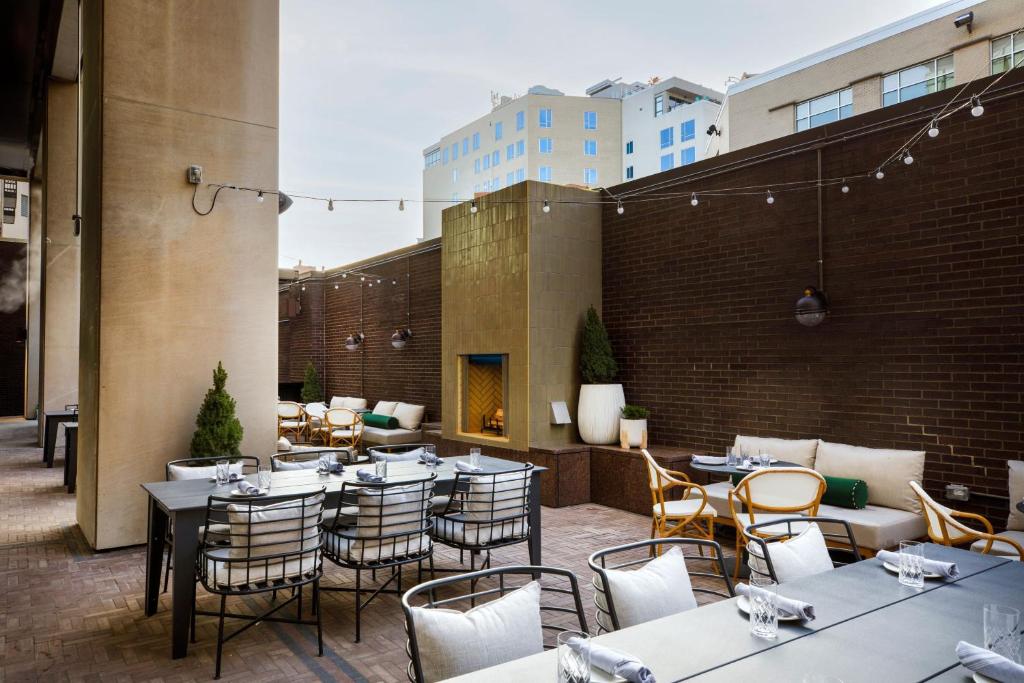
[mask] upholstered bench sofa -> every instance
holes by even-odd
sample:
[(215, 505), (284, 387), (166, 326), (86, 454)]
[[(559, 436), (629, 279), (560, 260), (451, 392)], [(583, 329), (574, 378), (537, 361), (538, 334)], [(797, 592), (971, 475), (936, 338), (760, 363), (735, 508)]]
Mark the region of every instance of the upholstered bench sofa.
[[(364, 415), (364, 424), (362, 436), (363, 445), (368, 447), (422, 442), (422, 430), (421, 426), (425, 412), (425, 406), (389, 401), (379, 401), (369, 415)], [(392, 426), (377, 426), (388, 424)]]
[[(768, 453), (777, 459), (813, 469), (826, 477), (838, 477), (862, 480), (868, 485), (868, 503), (861, 510), (822, 503), (817, 515), (848, 521), (859, 548), (864, 555), (873, 556), (877, 551), (895, 546), (902, 540), (922, 538), (926, 535), (926, 523), (918, 500), (907, 482), (923, 480), (925, 452), (870, 448), (827, 442), (819, 439), (793, 440), (737, 435), (733, 446), (746, 454)], [(709, 502), (716, 510), (718, 523), (733, 524), (728, 498), (733, 482), (727, 481), (706, 485)]]

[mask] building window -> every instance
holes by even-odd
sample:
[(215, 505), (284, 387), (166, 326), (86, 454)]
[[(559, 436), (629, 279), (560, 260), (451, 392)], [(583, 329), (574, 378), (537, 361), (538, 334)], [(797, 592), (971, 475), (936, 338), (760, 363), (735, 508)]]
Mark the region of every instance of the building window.
[(634, 142), (632, 141), (628, 141), (625, 146), (625, 153), (628, 154), (633, 154), (634, 152)]
[(496, 122), (494, 125), (494, 135), (495, 141), (500, 141), (503, 136), (503, 122)]
[(681, 130), (680, 143), (695, 139), (695, 120), (691, 119), (681, 123)]
[(550, 166), (540, 166), (538, 172), (538, 180), (545, 182), (551, 182), (552, 170)]
[(584, 112), (584, 129), (591, 130), (597, 130), (597, 112)]
[(451, 157), (453, 161), (457, 160), (459, 157), (459, 144), (456, 142), (451, 145)]
[(664, 94), (660, 94), (654, 97), (654, 116), (657, 117), (661, 116), (664, 112)]
[(991, 42), (991, 71), (993, 75), (1004, 72), (1015, 66), (1021, 66), (1024, 62), (1024, 31), (1020, 31), (996, 39)]
[(799, 103), (796, 107), (796, 130), (800, 131), (819, 126), (852, 116), (852, 89), (847, 88), (843, 90), (834, 92)]
[(492, 179), (492, 189), (495, 190), (501, 189), (502, 186), (500, 177), (496, 177)]
[(548, 154), (552, 153), (553, 146), (552, 139), (548, 137), (539, 138), (539, 152), (541, 153)]
[(482, 159), (483, 165), (483, 169), (485, 170), (490, 168), (491, 155), (485, 154)]
[(598, 174), (596, 169), (590, 168), (585, 168), (583, 171), (583, 181), (585, 185), (592, 186), (597, 184), (598, 180)]
[(681, 156), (680, 165), (686, 165), (694, 163), (695, 159), (695, 147), (692, 146), (684, 148), (681, 152)]
[(518, 168), (516, 171), (515, 179), (516, 178), (516, 183), (525, 181), (525, 168)]
[(480, 145), (480, 135), (478, 131), (472, 135), (472, 148), (474, 151), (479, 149)]
[(425, 163), (425, 168), (429, 168), (436, 165), (440, 163), (441, 159), (441, 152), (440, 148), (432, 150), (424, 155)]
[(506, 174), (506, 185), (510, 186), (515, 183), (515, 173), (511, 171)]
[(539, 109), (539, 126), (542, 128), (552, 128), (552, 110), (549, 108)]
[(481, 160), (478, 158), (474, 160), (474, 172), (478, 174), (481, 172)]
[(453, 184), (458, 182), (459, 174), (459, 169), (457, 168), (453, 168), (452, 173), (452, 180)]
[(669, 170), (673, 168), (674, 160), (674, 154), (671, 153), (660, 156), (660, 170), (663, 171)]
[(660, 131), (660, 146), (662, 149), (670, 147), (674, 144), (674, 128), (670, 127)]
[(954, 85), (954, 62), (951, 54), (885, 75), (883, 79), (883, 107), (906, 101), (931, 93), (943, 90)]
[(496, 150), (492, 154), (492, 166), (498, 166), (500, 163), (500, 151)]
[(597, 140), (584, 140), (584, 155), (589, 156), (597, 156)]
[(447, 165), (449, 161), (449, 150), (447, 146), (442, 149), (442, 161), (443, 165)]
[(510, 161), (514, 158), (515, 154), (515, 145), (511, 143), (506, 146), (506, 161)]
[(464, 157), (468, 155), (469, 147), (469, 142), (468, 137), (464, 137), (462, 144), (462, 154)]
[(516, 127), (516, 131), (521, 131), (525, 126), (525, 111), (517, 111), (515, 117)]
[(519, 157), (525, 154), (525, 140), (518, 140), (516, 143), (516, 157)]
[(625, 173), (625, 177), (627, 180), (635, 178), (634, 177), (634, 167), (629, 165), (626, 169)]

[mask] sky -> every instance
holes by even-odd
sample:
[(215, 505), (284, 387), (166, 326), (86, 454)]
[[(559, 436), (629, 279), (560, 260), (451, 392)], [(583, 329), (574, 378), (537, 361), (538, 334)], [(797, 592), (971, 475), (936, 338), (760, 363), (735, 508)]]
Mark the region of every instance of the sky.
[(724, 92), (727, 77), (762, 72), (935, 5), (942, 0), (702, 0), (646, 0), (634, 3), (606, 0), (520, 0), (516, 2), (300, 0), (280, 2), (280, 188), (288, 193), (341, 198), (395, 199), (389, 203), (339, 204), (329, 213), (324, 203), (299, 200), (279, 219), (279, 262), (284, 267), (301, 263), (332, 268), (414, 243), (422, 233), (422, 205), (409, 202), (401, 213), (396, 200), (421, 198), (423, 150), (448, 132), (490, 112), (490, 92), (512, 95), (540, 83), (574, 96), (607, 77), (646, 82), (651, 76), (677, 76)]

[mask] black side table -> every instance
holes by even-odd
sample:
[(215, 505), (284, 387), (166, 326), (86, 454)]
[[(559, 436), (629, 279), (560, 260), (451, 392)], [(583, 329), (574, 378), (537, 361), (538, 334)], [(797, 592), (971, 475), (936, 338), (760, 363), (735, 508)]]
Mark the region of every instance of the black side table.
[(61, 411), (55, 411), (44, 414), (44, 438), (43, 461), (49, 468), (53, 467), (57, 436), (57, 428), (60, 423), (65, 422), (77, 422), (78, 416), (77, 410), (68, 409)]

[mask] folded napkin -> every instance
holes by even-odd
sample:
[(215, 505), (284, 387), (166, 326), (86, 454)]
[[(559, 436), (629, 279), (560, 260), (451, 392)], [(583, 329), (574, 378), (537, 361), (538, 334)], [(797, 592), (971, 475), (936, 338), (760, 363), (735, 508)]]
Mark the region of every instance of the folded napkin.
[(468, 463), (460, 460), (455, 462), (455, 469), (462, 472), (474, 473), (478, 473), (483, 471), (481, 467), (473, 467)]
[[(924, 558), (922, 560), (922, 570), (926, 573), (938, 574), (946, 579), (953, 580), (959, 578), (960, 572), (956, 563), (946, 562)], [(876, 557), (883, 562), (888, 562), (898, 567), (900, 563), (900, 554), (897, 552), (881, 550), (876, 553)]]
[(726, 464), (726, 456), (715, 456), (694, 454), (692, 457), (692, 462), (700, 464), (711, 465), (722, 465)]
[(342, 474), (344, 467), (343, 463), (333, 462), (329, 466), (327, 471), (332, 474)]
[(956, 654), (962, 665), (968, 669), (1000, 683), (1024, 683), (1024, 666), (1018, 664), (1003, 656), (986, 649), (970, 644), (964, 641), (959, 641), (956, 647)]
[(356, 473), (358, 479), (361, 481), (373, 483), (380, 483), (384, 482), (384, 478), (365, 469), (359, 469)]
[(247, 495), (258, 495), (261, 491), (258, 486), (255, 485), (244, 479), (240, 479), (238, 483), (237, 490), (241, 493)]
[(427, 453), (423, 453), (420, 459), (424, 464), (433, 465), (439, 465), (443, 462), (441, 458), (435, 455)]
[[(799, 600), (788, 598), (784, 596), (776, 594), (775, 599), (776, 608), (780, 616), (788, 617), (793, 616), (797, 617), (804, 622), (814, 621), (815, 615), (814, 605)], [(738, 584), (735, 588), (736, 593), (751, 598), (756, 592), (766, 592), (758, 587), (745, 584)]]
[(584, 641), (577, 637), (569, 638), (567, 645), (575, 651), (582, 653), (589, 649), (591, 665), (612, 675), (621, 677), (630, 683), (656, 683), (655, 677), (649, 669), (633, 656), (602, 646), (591, 641)]

